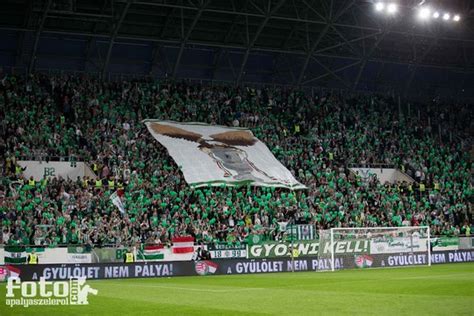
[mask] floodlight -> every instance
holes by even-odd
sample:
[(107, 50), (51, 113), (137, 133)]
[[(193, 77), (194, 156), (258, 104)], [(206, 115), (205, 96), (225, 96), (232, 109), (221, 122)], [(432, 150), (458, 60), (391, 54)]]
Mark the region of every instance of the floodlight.
[(429, 8), (425, 7), (419, 10), (418, 18), (419, 16), (419, 18), (424, 20), (429, 18), (431, 13), (431, 10)]
[(397, 5), (394, 3), (390, 3), (387, 7), (387, 11), (388, 13), (392, 14), (396, 12), (397, 12)]
[(446, 21), (450, 19), (450, 14), (449, 13), (445, 13), (443, 16), (443, 20), (447, 20)]
[(440, 14), (440, 13), (436, 11), (435, 13), (434, 11), (433, 18), (435, 19), (439, 18)]
[(459, 22), (460, 20), (460, 16), (459, 15), (455, 15), (453, 18), (453, 19), (455, 22)]
[(375, 7), (376, 11), (382, 11), (385, 7), (384, 3), (380, 2), (379, 2), (375, 4)]

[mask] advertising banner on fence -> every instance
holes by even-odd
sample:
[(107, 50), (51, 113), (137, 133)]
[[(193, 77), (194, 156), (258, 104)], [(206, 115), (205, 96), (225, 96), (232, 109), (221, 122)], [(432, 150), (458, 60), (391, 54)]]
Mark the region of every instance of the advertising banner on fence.
[[(432, 264), (452, 263), (473, 262), (474, 260), (474, 251), (457, 251), (450, 250), (446, 251), (442, 251), (432, 252), (431, 261)], [(421, 255), (411, 254), (402, 254), (398, 255), (388, 255), (384, 266), (405, 266), (421, 264), (426, 264), (424, 263), (420, 263), (420, 261), (424, 261), (425, 259), (419, 256), (428, 256), (425, 254)]]
[(210, 185), (219, 186), (223, 184), (232, 185), (249, 183), (258, 186), (270, 186), (297, 189), (302, 189), (306, 187), (298, 182), (294, 177), (273, 155), (266, 145), (255, 137), (249, 129), (235, 128), (197, 123), (182, 123), (166, 121), (146, 120), (145, 123), (152, 136), (164, 146), (176, 163), (181, 169), (187, 183), (197, 187)]
[[(38, 280), (41, 276), (48, 280), (63, 280), (71, 278), (103, 279), (163, 277), (207, 275), (212, 274), (222, 275), (229, 274), (244, 274), (298, 271), (322, 271), (331, 269), (331, 259), (320, 259), (315, 257), (293, 259), (285, 258), (261, 259), (237, 259), (173, 262), (135, 263), (131, 264), (115, 263), (79, 264), (58, 264), (52, 265), (46, 264), (33, 265), (1, 266), (2, 271), (6, 271), (7, 276), (19, 276), (23, 281)], [(407, 254), (403, 253), (395, 255), (390, 254), (358, 255), (335, 258), (335, 269), (408, 266), (421, 265), (426, 265), (428, 259), (427, 254)], [(474, 251), (468, 250), (466, 251), (447, 251), (433, 252), (431, 258), (432, 264), (474, 262)]]

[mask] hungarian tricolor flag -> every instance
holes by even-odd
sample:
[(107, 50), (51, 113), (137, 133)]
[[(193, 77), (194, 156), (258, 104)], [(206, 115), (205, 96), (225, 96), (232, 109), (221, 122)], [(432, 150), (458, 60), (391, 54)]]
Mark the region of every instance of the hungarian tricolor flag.
[(179, 237), (173, 237), (172, 240), (173, 245), (172, 248), (172, 252), (175, 253), (181, 254), (194, 252), (194, 237), (190, 236), (181, 236)]
[(160, 260), (164, 259), (164, 246), (162, 245), (145, 245), (139, 253), (138, 255), (138, 259), (147, 260)]

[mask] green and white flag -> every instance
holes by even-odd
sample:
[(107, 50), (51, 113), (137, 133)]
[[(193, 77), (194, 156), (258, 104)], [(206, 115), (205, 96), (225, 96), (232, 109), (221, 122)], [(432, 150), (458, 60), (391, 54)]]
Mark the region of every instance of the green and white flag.
[(5, 246), (5, 250), (4, 248), (5, 253), (4, 258), (5, 264), (21, 264), (26, 263), (27, 259), (27, 255), (28, 256), (26, 252), (25, 247), (21, 246)]
[(315, 232), (315, 228), (313, 225), (303, 224), (299, 224), (295, 225), (289, 225), (288, 224), (287, 229), (289, 232), (290, 238), (292, 238), (295, 240), (312, 240), (316, 238)]

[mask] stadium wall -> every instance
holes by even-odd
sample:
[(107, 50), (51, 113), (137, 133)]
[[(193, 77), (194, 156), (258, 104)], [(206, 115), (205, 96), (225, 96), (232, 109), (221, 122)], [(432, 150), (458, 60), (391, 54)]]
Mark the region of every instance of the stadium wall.
[[(95, 248), (89, 251), (85, 247), (77, 246), (72, 246), (68, 247), (46, 248), (29, 248), (35, 249), (41, 264), (96, 263), (121, 263), (123, 260), (123, 254), (128, 251), (126, 247), (111, 247)], [(284, 242), (270, 241), (252, 245), (226, 245), (194, 246), (195, 251), (200, 247), (208, 250), (213, 260), (240, 259), (259, 259), (288, 258), (290, 253), (290, 243)], [(464, 250), (474, 250), (474, 237), (433, 237), (431, 240), (433, 244), (432, 251), (436, 252)], [(294, 242), (293, 247), (299, 251), (299, 257), (317, 257), (320, 249), (319, 240), (305, 240), (303, 241)], [(153, 262), (166, 262), (191, 261), (194, 253), (173, 253), (172, 248), (162, 248), (163, 259)], [(356, 255), (368, 253), (364, 251), (357, 251), (357, 249), (363, 250), (363, 241), (354, 240), (340, 245), (341, 241), (336, 243), (344, 255)], [(410, 250), (403, 251), (396, 246), (396, 239), (395, 246), (387, 245), (379, 249), (381, 245), (369, 244), (367, 246), (371, 255), (378, 254), (405, 253), (409, 252)], [(0, 247), (0, 264), (5, 264), (5, 252), (4, 248)], [(26, 250), (25, 256), (29, 255), (29, 250)]]
[[(42, 264), (36, 265), (6, 266), (0, 267), (2, 271), (18, 274), (23, 281), (39, 280), (42, 276), (47, 280), (60, 280), (83, 277), (90, 279), (108, 279), (161, 277), (215, 275), (244, 274), (311, 271), (326, 271), (330, 269), (329, 259), (319, 259), (315, 257), (290, 260), (292, 259), (228, 259), (216, 261), (209, 260), (203, 261), (138, 263), (128, 264), (119, 263), (87, 264)], [(359, 268), (397, 267), (427, 265), (427, 254), (398, 254), (362, 255), (350, 257), (338, 258), (335, 263), (336, 269)], [(448, 250), (433, 252), (431, 258), (431, 264), (474, 262), (474, 250), (460, 251), (452, 251)]]
[[(121, 247), (108, 247), (89, 250), (81, 246), (72, 246), (68, 247), (44, 248), (36, 247), (28, 248), (27, 250), (15, 256), (17, 258), (22, 255), (23, 259), (23, 262), (26, 262), (27, 257), (31, 252), (34, 249), (41, 264), (50, 264), (101, 263), (105, 262), (114, 263), (119, 263), (123, 262), (123, 254), (128, 251), (127, 248)], [(192, 260), (194, 252), (184, 253), (173, 253), (173, 248), (164, 248), (162, 252), (164, 259), (159, 261), (170, 261), (174, 262), (179, 261), (188, 261)], [(6, 253), (4, 248), (0, 247), (0, 264), (5, 264), (5, 257)], [(194, 246), (195, 251), (200, 246)]]

